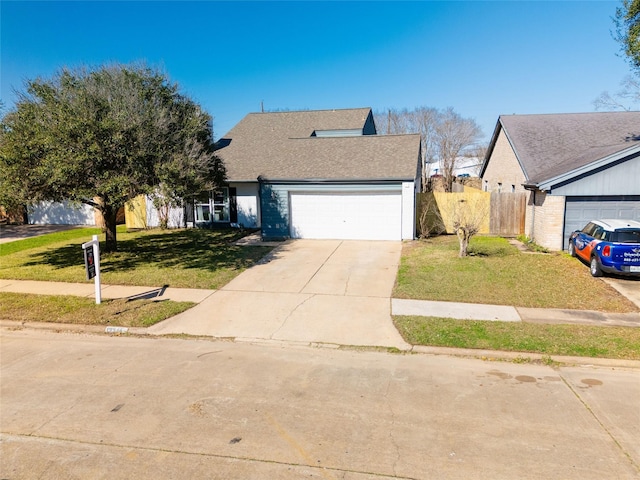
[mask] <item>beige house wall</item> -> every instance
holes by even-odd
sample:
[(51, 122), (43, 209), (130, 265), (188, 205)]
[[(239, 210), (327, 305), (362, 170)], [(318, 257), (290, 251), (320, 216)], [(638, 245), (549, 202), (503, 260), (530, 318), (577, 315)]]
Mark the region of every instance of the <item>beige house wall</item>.
[(525, 177), (511, 145), (508, 140), (503, 130), (501, 129), (492, 152), (489, 162), (482, 178), (482, 190), (490, 192), (500, 192), (504, 193), (519, 192), (526, 191), (522, 185), (525, 181)]
[(563, 238), (565, 205), (566, 201), (564, 196), (560, 196), (548, 195), (546, 192), (537, 191), (530, 192), (527, 204), (525, 224), (525, 234), (536, 243), (552, 251), (559, 251), (563, 249)]

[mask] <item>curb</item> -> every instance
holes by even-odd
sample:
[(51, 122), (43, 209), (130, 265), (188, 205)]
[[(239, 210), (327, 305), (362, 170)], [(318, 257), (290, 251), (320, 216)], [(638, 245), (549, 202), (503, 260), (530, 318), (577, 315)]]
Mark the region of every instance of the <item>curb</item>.
[[(527, 352), (515, 352), (495, 350), (483, 350), (415, 345), (409, 345), (408, 349), (398, 349), (394, 347), (343, 345), (329, 343), (293, 341), (239, 337), (229, 338), (194, 336), (183, 334), (179, 336), (184, 339), (205, 339), (209, 341), (230, 341), (234, 343), (285, 348), (318, 348), (334, 350), (371, 351), (402, 355), (412, 354), (474, 358), (486, 361), (519, 361), (523, 363), (539, 363), (562, 366), (572, 366), (591, 367), (640, 369), (640, 360), (633, 360), (551, 355)], [(148, 333), (145, 327), (130, 327), (126, 333), (111, 333), (104, 331), (108, 326), (94, 326), (54, 323), (23, 322), (7, 320), (0, 320), (0, 329), (13, 329), (48, 330), (58, 333), (97, 334), (113, 336), (125, 336), (132, 335), (144, 337), (151, 339), (172, 338), (174, 335), (155, 335)]]

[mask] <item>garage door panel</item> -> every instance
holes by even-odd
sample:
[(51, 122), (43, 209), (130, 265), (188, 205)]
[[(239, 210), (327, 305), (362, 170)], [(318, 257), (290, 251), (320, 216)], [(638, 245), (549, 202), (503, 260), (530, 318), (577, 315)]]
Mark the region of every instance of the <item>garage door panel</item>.
[(296, 238), (333, 239), (394, 240), (401, 240), (401, 223), (402, 205), (400, 192), (346, 194), (341, 192), (329, 194), (292, 193), (290, 197), (291, 219), (291, 237)]
[(634, 199), (624, 198), (606, 197), (606, 199), (598, 199), (598, 197), (584, 198), (577, 198), (567, 197), (565, 212), (565, 223), (563, 248), (567, 249), (568, 238), (573, 231), (581, 229), (590, 221), (596, 219), (628, 219), (640, 221), (640, 200), (635, 199), (639, 197), (631, 197)]

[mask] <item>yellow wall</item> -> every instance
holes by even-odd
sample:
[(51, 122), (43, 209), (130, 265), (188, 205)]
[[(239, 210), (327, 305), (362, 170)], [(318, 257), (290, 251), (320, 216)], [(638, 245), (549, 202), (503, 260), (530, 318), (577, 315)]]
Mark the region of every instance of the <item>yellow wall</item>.
[(127, 229), (142, 229), (147, 228), (147, 224), (146, 220), (147, 216), (146, 207), (146, 198), (144, 195), (140, 195), (125, 205), (125, 221)]

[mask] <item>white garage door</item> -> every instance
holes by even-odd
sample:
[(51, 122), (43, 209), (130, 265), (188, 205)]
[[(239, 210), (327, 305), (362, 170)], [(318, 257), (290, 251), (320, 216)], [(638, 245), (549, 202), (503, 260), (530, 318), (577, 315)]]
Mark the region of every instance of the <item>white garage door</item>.
[(397, 240), (401, 240), (402, 201), (400, 192), (346, 194), (338, 192), (334, 194), (291, 193), (290, 198), (291, 220), (291, 237), (296, 238), (325, 239)]
[(573, 231), (581, 229), (591, 220), (606, 219), (626, 219), (640, 221), (640, 197), (636, 196), (622, 196), (618, 197), (567, 197), (565, 211), (565, 223), (563, 245), (566, 250), (568, 243), (568, 239)]

